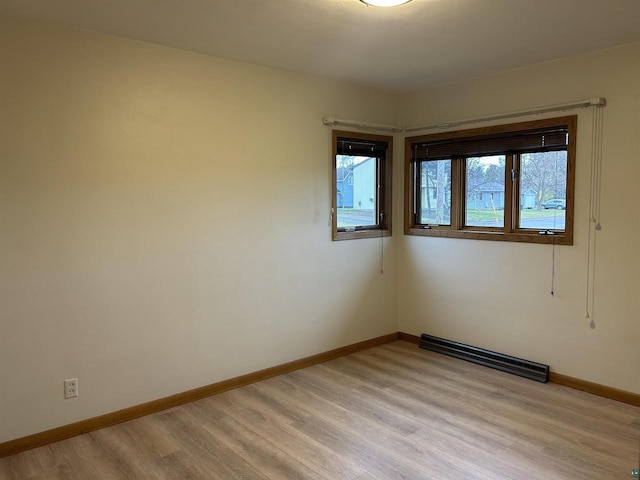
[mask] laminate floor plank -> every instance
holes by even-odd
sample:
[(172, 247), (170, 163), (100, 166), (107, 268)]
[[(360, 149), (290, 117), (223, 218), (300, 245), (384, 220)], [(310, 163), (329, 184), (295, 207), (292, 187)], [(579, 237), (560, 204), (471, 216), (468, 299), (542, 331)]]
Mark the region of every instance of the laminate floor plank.
[[(287, 391), (297, 401), (307, 406), (314, 414), (311, 425), (307, 422), (297, 422), (292, 426), (309, 434), (313, 433), (314, 438), (321, 438), (317, 432), (341, 432), (337, 436), (342, 440), (351, 439), (348, 445), (332, 442), (324, 443), (331, 447), (336, 447), (341, 451), (349, 451), (361, 460), (365, 460), (364, 467), (370, 462), (370, 452), (376, 452), (376, 458), (386, 458), (385, 463), (389, 465), (404, 461), (407, 471), (398, 470), (399, 474), (405, 473), (406, 478), (416, 478), (414, 468), (421, 472), (429, 472), (425, 478), (450, 478), (458, 478), (464, 471), (458, 470), (458, 462), (452, 459), (439, 459), (434, 464), (431, 452), (424, 446), (406, 440), (407, 432), (394, 426), (399, 416), (393, 411), (371, 408), (371, 402), (366, 397), (360, 396), (361, 409), (358, 409), (357, 402), (353, 400), (343, 401), (339, 398), (326, 399), (327, 385), (318, 385), (314, 387), (314, 382), (306, 382), (298, 377), (307, 372), (295, 372), (285, 378), (278, 379), (282, 384), (271, 387)], [(467, 478), (477, 478), (467, 473)], [(361, 450), (352, 445), (361, 445)], [(384, 446), (383, 451), (378, 451), (380, 446)], [(381, 467), (376, 463), (377, 472)]]
[(218, 439), (209, 434), (184, 408), (178, 407), (157, 418), (160, 428), (167, 434), (179, 442), (182, 452), (185, 452), (190, 460), (207, 473), (205, 478), (220, 479), (224, 480), (237, 478), (246, 479), (267, 479), (268, 477), (262, 474), (252, 465)]
[[(261, 404), (254, 401), (248, 396), (240, 395), (231, 406), (216, 402), (216, 407), (225, 409), (228, 414), (262, 437), (269, 439), (282, 450), (322, 475), (327, 479), (356, 479), (364, 473), (365, 469), (360, 467), (344, 452), (336, 452), (320, 443), (314, 438), (304, 435), (298, 430), (292, 427), (290, 421), (280, 422), (274, 422), (270, 419), (271, 413), (268, 409), (273, 408), (273, 404), (267, 403)], [(310, 417), (310, 414), (300, 417), (300, 421)], [(211, 398), (203, 401), (215, 400)]]
[(482, 370), (487, 368), (471, 364), (465, 365), (466, 362), (461, 361), (451, 366), (450, 357), (423, 350), (423, 355), (419, 355), (413, 358), (409, 355), (410, 351), (382, 349), (368, 354), (362, 358), (381, 370), (387, 370), (396, 375), (398, 381), (404, 379), (408, 381), (430, 384), (436, 383), (451, 386), (459, 392), (471, 392), (476, 395), (480, 393), (490, 393), (505, 387), (503, 384), (496, 385), (492, 374), (483, 378)]
[[(399, 384), (394, 391), (400, 395), (412, 395), (416, 398), (425, 399), (428, 404), (437, 405), (444, 409), (447, 404), (462, 421), (462, 425), (477, 425), (489, 424), (491, 429), (504, 432), (509, 438), (517, 438), (521, 446), (527, 445), (531, 449), (541, 452), (556, 444), (562, 445), (561, 452), (565, 449), (581, 451), (589, 463), (599, 460), (604, 463), (608, 459), (615, 461), (622, 458), (632, 459), (635, 453), (637, 457), (636, 442), (619, 441), (608, 442), (576, 426), (575, 418), (560, 422), (551, 415), (547, 416), (544, 412), (532, 411), (521, 405), (512, 405), (490, 397), (475, 400), (464, 398), (453, 398), (451, 393), (422, 389), (413, 384)], [(608, 435), (615, 436), (615, 431), (609, 428)]]
[(640, 408), (553, 384), (542, 384), (425, 350), (407, 342), (397, 341), (276, 377), (98, 431), (0, 459), (0, 480), (129, 480), (209, 479), (234, 480), (394, 480), (398, 479), (469, 480), (613, 480), (629, 478), (631, 468), (637, 467), (640, 450)]
[(196, 462), (184, 451), (177, 451), (152, 462), (151, 467), (159, 480), (198, 480), (212, 478), (220, 478), (210, 474), (206, 469)]
[(93, 478), (97, 477), (98, 474), (91, 462), (87, 461), (87, 458), (80, 453), (77, 446), (86, 440), (75, 437), (67, 440), (42, 447), (34, 450), (35, 455), (43, 473), (49, 478), (59, 480), (71, 480)]
[[(468, 461), (468, 454), (463, 455), (458, 451), (464, 443), (452, 442), (453, 437), (448, 437), (437, 442), (434, 435), (430, 442), (412, 443), (400, 443), (396, 450), (406, 457), (413, 457), (417, 463), (423, 463), (424, 458), (433, 458), (446, 459), (448, 463), (447, 472), (439, 472), (436, 478), (449, 478), (449, 474), (454, 478), (475, 478), (474, 473), (482, 478), (494, 478), (499, 479), (505, 477), (483, 468), (480, 464), (474, 465)], [(368, 407), (357, 409), (357, 400), (350, 402), (348, 408), (355, 413), (376, 422), (388, 415), (383, 412), (392, 412), (397, 421), (398, 415), (409, 414), (400, 422), (414, 425), (410, 432), (395, 432), (411, 434), (420, 428), (420, 422), (416, 419), (424, 416), (429, 413), (423, 401), (414, 403), (419, 410), (411, 410), (407, 411), (397, 403), (391, 404), (379, 400), (391, 387), (384, 389), (371, 385), (363, 385), (355, 389), (354, 397)], [(314, 392), (326, 398), (326, 390), (331, 386), (323, 384), (322, 378), (318, 377), (314, 380), (318, 387), (313, 388), (313, 384), (306, 385), (306, 390)], [(387, 437), (379, 439), (390, 450), (395, 440)], [(482, 437), (485, 432), (479, 431), (480, 436), (471, 437), (473, 443), (480, 441), (487, 443)], [(446, 412), (438, 412), (433, 420), (439, 421)], [(367, 432), (366, 428), (359, 424), (354, 430)], [(434, 465), (425, 465), (425, 471), (434, 471)], [(307, 369), (299, 374), (314, 374), (313, 369)], [(295, 384), (304, 385), (304, 381), (295, 378)], [(382, 424), (388, 427), (394, 424), (383, 420)], [(509, 445), (514, 440), (510, 440), (498, 446)], [(402, 401), (405, 397), (394, 395), (393, 397)], [(334, 412), (330, 418), (341, 418)], [(307, 404), (309, 400), (299, 399)], [(337, 398), (336, 403), (342, 403)], [(458, 432), (454, 428), (449, 429)], [(467, 437), (462, 437), (466, 441)], [(432, 425), (431, 421), (427, 424)]]
[(36, 457), (35, 450), (29, 450), (0, 460), (0, 479), (5, 480), (41, 480), (45, 478), (41, 467)]
[[(341, 389), (337, 391), (331, 387), (331, 383), (325, 380), (320, 376), (306, 372), (295, 372), (288, 377), (279, 379), (278, 387), (292, 395), (298, 394), (302, 402), (327, 402), (320, 405), (316, 411), (322, 408), (334, 408), (335, 406), (358, 415), (363, 418), (374, 421), (381, 426), (403, 435), (407, 435), (416, 431), (419, 427), (410, 419), (400, 413), (393, 410), (378, 408), (374, 402), (367, 399), (367, 395), (362, 390), (350, 389)], [(316, 395), (312, 397), (308, 395), (312, 393)]]
[(96, 473), (97, 478), (112, 480), (121, 480), (134, 478), (154, 480), (158, 479), (149, 467), (151, 458), (145, 456), (145, 449), (136, 446), (125, 433), (128, 427), (127, 423), (96, 431), (71, 439), (74, 446), (80, 457), (86, 459), (86, 463), (91, 466)]
[(377, 477), (372, 474), (369, 472), (364, 472), (364, 473), (357, 477), (355, 480), (380, 480), (381, 478), (382, 477)]
[(179, 452), (180, 448), (179, 444), (171, 438), (162, 434), (158, 426), (154, 423), (153, 416), (146, 416), (118, 425), (118, 432), (121, 437), (121, 442), (141, 454), (148, 460), (161, 458)]

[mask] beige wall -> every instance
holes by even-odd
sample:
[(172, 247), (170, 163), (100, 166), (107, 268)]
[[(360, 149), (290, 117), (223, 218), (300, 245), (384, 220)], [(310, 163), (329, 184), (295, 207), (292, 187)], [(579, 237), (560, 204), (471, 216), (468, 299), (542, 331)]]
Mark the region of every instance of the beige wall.
[(410, 125), (436, 123), (604, 96), (609, 104), (604, 110), (601, 211), (602, 232), (597, 233), (594, 319), (597, 327), (592, 331), (585, 316), (588, 215), (590, 200), (590, 173), (592, 110), (579, 110), (574, 246), (556, 247), (556, 285), (554, 298), (550, 294), (552, 250), (550, 246), (453, 239), (404, 237), (399, 244), (398, 257), (399, 267), (399, 330), (414, 334), (427, 333), (550, 364), (553, 371), (640, 394), (640, 257), (638, 246), (640, 231), (637, 210), (640, 206), (640, 43), (527, 68), (404, 96), (400, 102), (401, 123)]
[[(328, 224), (331, 133), (320, 118), (331, 115), (382, 123), (396, 118), (396, 98), (375, 91), (113, 37), (0, 17), (0, 442), (76, 421), (373, 337), (397, 331), (395, 296), (396, 274), (393, 239), (385, 239), (385, 274), (380, 275), (381, 249), (379, 239), (332, 243)], [(79, 377), (79, 398), (63, 400), (63, 379)]]
[[(640, 44), (587, 55), (400, 97), (337, 83), (97, 34), (0, 17), (0, 442), (133, 405), (393, 331), (426, 332), (550, 364), (557, 372), (640, 393), (640, 304), (637, 207), (640, 189)], [(556, 248), (556, 297), (550, 297), (551, 251), (548, 246), (402, 236), (402, 135), (396, 136), (394, 237), (385, 239), (385, 275), (380, 275), (380, 240), (331, 242), (328, 223), (330, 132), (320, 121), (324, 115), (387, 124), (418, 124), (446, 121), (581, 99), (605, 95), (601, 231), (597, 238), (595, 331), (584, 318), (591, 111), (579, 111), (576, 226), (575, 246)], [(63, 400), (62, 381), (78, 376), (81, 397)]]

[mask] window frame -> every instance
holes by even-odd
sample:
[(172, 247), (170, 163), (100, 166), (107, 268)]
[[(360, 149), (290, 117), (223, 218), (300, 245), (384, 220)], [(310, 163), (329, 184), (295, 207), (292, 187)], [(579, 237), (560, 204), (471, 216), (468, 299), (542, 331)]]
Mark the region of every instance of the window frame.
[[(375, 238), (392, 236), (392, 165), (393, 137), (389, 136), (340, 130), (332, 130), (331, 180), (331, 218), (332, 240), (336, 241), (366, 238)], [(360, 142), (374, 142), (386, 144), (385, 155), (372, 157), (376, 159), (377, 190), (375, 211), (379, 222), (373, 226), (365, 226), (357, 227), (353, 230), (344, 228), (338, 228), (337, 223), (337, 169), (336, 158), (339, 153), (338, 142), (342, 140)], [(382, 218), (379, 217), (382, 212)]]
[[(488, 240), (564, 245), (573, 245), (573, 233), (577, 115), (561, 117), (430, 134), (405, 138), (405, 174), (404, 189), (405, 235), (409, 235)], [(529, 133), (538, 130), (551, 129), (557, 127), (566, 127), (568, 133), (567, 158), (565, 224), (564, 230), (540, 229), (526, 229), (518, 226), (520, 206), (520, 156), (528, 152), (513, 153), (506, 151), (490, 155), (505, 155), (505, 184), (504, 227), (465, 226), (466, 184), (466, 159), (475, 157), (479, 155), (451, 155), (451, 200), (450, 225), (431, 225), (418, 223), (416, 213), (416, 199), (420, 161), (413, 161), (412, 153), (416, 145), (431, 142), (465, 140), (490, 136), (494, 136), (499, 140), (502, 133), (505, 137), (516, 132)], [(512, 179), (512, 170), (517, 170), (516, 179)], [(555, 151), (565, 151), (559, 148)]]

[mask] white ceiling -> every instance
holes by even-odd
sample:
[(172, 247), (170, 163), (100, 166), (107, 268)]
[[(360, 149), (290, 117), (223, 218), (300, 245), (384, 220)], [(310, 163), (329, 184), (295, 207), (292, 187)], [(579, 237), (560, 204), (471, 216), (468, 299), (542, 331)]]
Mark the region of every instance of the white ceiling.
[(67, 25), (211, 55), (347, 81), (389, 90), (400, 91), (458, 81), (617, 45), (640, 41), (640, 0), (414, 0), (408, 4), (393, 8), (368, 7), (357, 0), (0, 0), (0, 13), (8, 15)]

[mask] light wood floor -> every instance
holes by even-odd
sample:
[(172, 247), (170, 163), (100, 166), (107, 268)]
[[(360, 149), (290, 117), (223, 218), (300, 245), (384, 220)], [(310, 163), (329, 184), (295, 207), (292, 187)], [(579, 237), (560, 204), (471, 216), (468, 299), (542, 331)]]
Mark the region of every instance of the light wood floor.
[(398, 341), (228, 392), (196, 402), (0, 460), (0, 479), (326, 479), (426, 479), (627, 480), (638, 462), (640, 431), (640, 409), (553, 384), (545, 385), (427, 351), (409, 343)]

